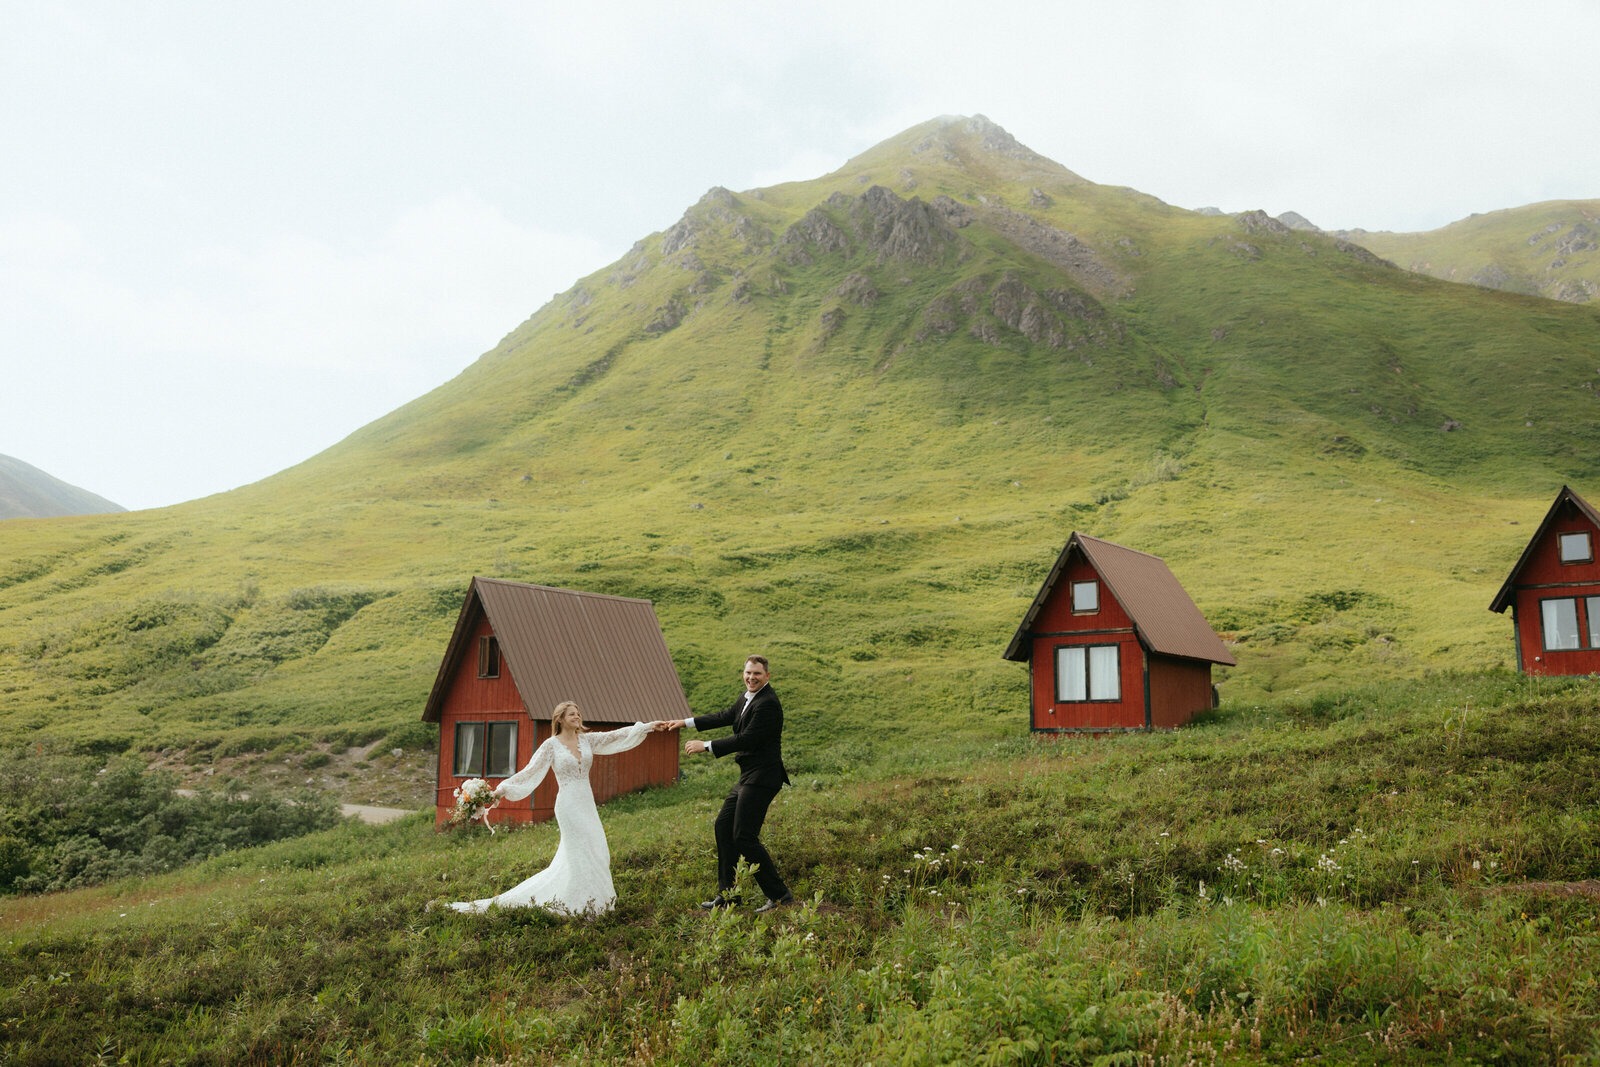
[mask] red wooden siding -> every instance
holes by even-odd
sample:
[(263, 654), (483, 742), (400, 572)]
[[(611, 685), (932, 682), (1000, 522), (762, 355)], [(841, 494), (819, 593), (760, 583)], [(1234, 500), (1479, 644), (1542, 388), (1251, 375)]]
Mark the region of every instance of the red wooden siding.
[[(1233, 665), (1237, 663), (1161, 558), (1074, 532), (1055, 562), (1004, 653), (1005, 659), (1030, 663), (1031, 682), (1030, 720), (1032, 729), (1049, 733), (1177, 727), (1212, 705), (1211, 664)], [(1058, 700), (1058, 656), (1065, 648), (1090, 648), (1108, 645), (1117, 648), (1119, 691), (1117, 700)], [(1093, 581), (1099, 593), (1092, 609), (1074, 610), (1073, 585)], [(1096, 688), (1091, 668), (1090, 688)]]
[[(1143, 675), (1144, 655), (1129, 617), (1088, 562), (1079, 555), (1067, 564), (1054, 593), (1033, 623), (1033, 728), (1038, 729), (1142, 728), (1145, 724)], [(1120, 701), (1112, 702), (1057, 702), (1056, 649), (1065, 646), (1113, 645), (1119, 648)], [(1091, 613), (1072, 612), (1071, 584), (1081, 581), (1096, 581), (1099, 594), (1098, 611)]]
[[(439, 724), (440, 740), (436, 790), (436, 822), (443, 823), (454, 803), (454, 791), (469, 775), (454, 775), (455, 729), (462, 722), (515, 722), (518, 728), (515, 770), (523, 768), (550, 733), (549, 715), (557, 704), (571, 699), (582, 709), (587, 727), (597, 732), (643, 720), (683, 718), (691, 714), (650, 601), (492, 579), (473, 577), (421, 719)], [(642, 787), (674, 783), (678, 776), (678, 739), (674, 733), (649, 736), (631, 752), (597, 757), (590, 773), (597, 803)], [(495, 821), (536, 822), (551, 816), (558, 787), (550, 777), (526, 800), (501, 804), (490, 818)], [(498, 678), (478, 678), (480, 640), (493, 636), (498, 642), (501, 662)]]
[[(1600, 562), (1562, 564), (1559, 555), (1559, 534), (1588, 532), (1593, 555), (1600, 555), (1600, 529), (1575, 506), (1559, 507), (1518, 571), (1512, 607), (1521, 670), (1536, 675), (1577, 675), (1600, 673), (1600, 647), (1591, 647), (1586, 597), (1600, 596)], [(1541, 601), (1553, 598), (1576, 598), (1580, 649), (1545, 650)]]
[(1200, 712), (1212, 707), (1211, 671), (1209, 663), (1152, 655), (1151, 659), (1150, 680), (1151, 723), (1154, 728), (1175, 728), (1192, 720)]
[[(454, 790), (472, 775), (454, 776), (455, 725), (460, 722), (489, 722), (512, 721), (518, 723), (516, 770), (526, 766), (538, 746), (551, 735), (547, 711), (542, 719), (530, 719), (502, 654), (499, 678), (478, 678), (478, 638), (493, 635), (488, 620), (479, 615), (446, 690), (442, 707), (436, 797), (436, 825), (443, 825), (454, 802)], [(640, 746), (623, 754), (596, 756), (591, 772), (591, 784), (597, 804), (650, 784), (661, 785), (677, 780), (677, 733), (660, 733), (647, 738)], [(517, 802), (504, 801), (490, 816), (492, 822), (537, 823), (552, 817), (557, 788), (552, 774), (529, 797)], [(587, 721), (593, 711), (584, 709), (587, 727), (597, 732), (628, 724)], [(485, 778), (496, 785), (502, 777)]]

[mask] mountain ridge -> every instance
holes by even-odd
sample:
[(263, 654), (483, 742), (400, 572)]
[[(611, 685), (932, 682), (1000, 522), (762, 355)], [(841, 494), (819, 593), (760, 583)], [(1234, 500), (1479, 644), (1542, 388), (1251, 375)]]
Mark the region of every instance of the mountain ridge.
[[(1474, 214), (1431, 231), (1405, 233), (1359, 229), (1324, 231), (1294, 211), (1284, 212), (1277, 220), (1294, 229), (1323, 233), (1361, 245), (1408, 270), (1444, 280), (1580, 304), (1600, 301), (1600, 200), (1556, 200)], [(1201, 213), (1221, 212), (1204, 207)]]
[(89, 491), (65, 482), (17, 458), (0, 454), (0, 520), (16, 518), (42, 518), (126, 511), (123, 507)]

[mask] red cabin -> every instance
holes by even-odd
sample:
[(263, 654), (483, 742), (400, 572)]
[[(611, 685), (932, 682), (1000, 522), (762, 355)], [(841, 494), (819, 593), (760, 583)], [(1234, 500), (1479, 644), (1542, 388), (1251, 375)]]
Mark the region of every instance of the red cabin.
[(1004, 659), (1031, 663), (1031, 730), (1044, 733), (1099, 732), (1178, 727), (1215, 704), (1210, 667), (1237, 663), (1161, 558), (1073, 532), (1004, 654)]
[[(570, 699), (580, 705), (587, 727), (601, 731), (641, 721), (686, 717), (691, 713), (650, 601), (473, 577), (422, 718), (440, 725), (435, 825), (443, 824), (454, 804), (454, 790), (462, 781), (479, 776), (493, 783), (520, 770), (550, 733), (549, 716), (557, 704)], [(677, 734), (663, 731), (626, 753), (596, 757), (589, 779), (597, 802), (648, 786), (674, 783), (678, 776)], [(552, 817), (557, 786), (549, 775), (529, 799), (502, 803), (489, 817), (496, 822), (538, 822)]]
[(1600, 514), (1569, 487), (1564, 485), (1489, 608), (1498, 614), (1511, 607), (1518, 669), (1530, 675), (1579, 675), (1600, 673), (1600, 563), (1596, 563), (1596, 547), (1600, 534)]

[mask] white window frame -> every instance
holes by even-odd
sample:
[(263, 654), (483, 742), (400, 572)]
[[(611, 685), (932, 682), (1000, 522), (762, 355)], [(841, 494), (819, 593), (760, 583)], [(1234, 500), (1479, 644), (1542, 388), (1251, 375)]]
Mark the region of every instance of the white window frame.
[[(1073, 614), (1095, 614), (1100, 610), (1099, 591), (1099, 582), (1092, 580), (1070, 582), (1071, 609)], [(1092, 603), (1087, 606), (1080, 606), (1079, 594), (1081, 589), (1086, 589)]]
[[(1119, 703), (1122, 699), (1120, 680), (1120, 643), (1093, 645), (1058, 645), (1055, 650), (1055, 702), (1059, 704), (1074, 703)], [(1072, 695), (1067, 691), (1066, 680), (1081, 677), (1081, 696)]]
[[(1558, 534), (1558, 556), (1560, 564), (1567, 565), (1589, 563), (1594, 562), (1592, 539), (1589, 531), (1571, 531)], [(1569, 542), (1575, 546), (1581, 543), (1582, 555), (1569, 552)]]
[[(1539, 600), (1541, 635), (1541, 646), (1545, 652), (1581, 650), (1584, 646), (1582, 642), (1583, 632), (1579, 624), (1578, 611), (1578, 597), (1551, 597)], [(1562, 632), (1561, 625), (1562, 620), (1554, 615), (1560, 605), (1569, 605), (1571, 613), (1571, 644), (1552, 644), (1552, 634), (1559, 636)]]

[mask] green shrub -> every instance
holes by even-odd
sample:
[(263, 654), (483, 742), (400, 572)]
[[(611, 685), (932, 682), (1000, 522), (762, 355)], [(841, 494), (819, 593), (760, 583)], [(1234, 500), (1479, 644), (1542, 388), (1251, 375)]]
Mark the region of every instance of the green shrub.
[(119, 877), (164, 872), (227, 850), (244, 848), (325, 828), (339, 819), (337, 807), (329, 797), (306, 793), (292, 797), (242, 796), (218, 790), (189, 797), (175, 793), (173, 776), (148, 772), (140, 761), (123, 757), (101, 766), (97, 760), (36, 745), (0, 754), (0, 893), (29, 893), (91, 886)]

